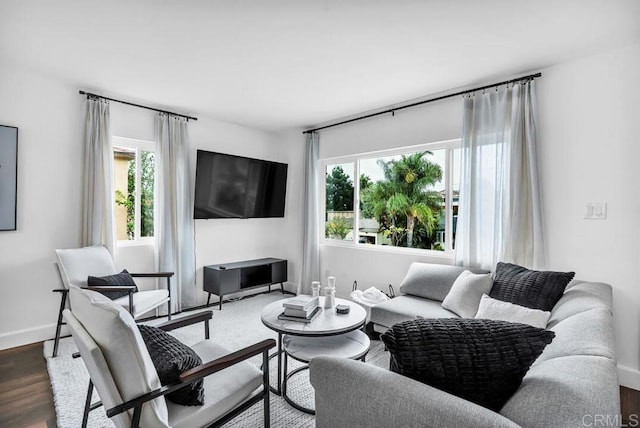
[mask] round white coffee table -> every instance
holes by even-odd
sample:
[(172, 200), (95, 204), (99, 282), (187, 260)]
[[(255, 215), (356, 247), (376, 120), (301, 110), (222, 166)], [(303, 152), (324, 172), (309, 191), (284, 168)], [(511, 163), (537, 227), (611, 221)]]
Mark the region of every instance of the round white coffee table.
[[(283, 335), (304, 337), (306, 339), (334, 336), (339, 336), (362, 328), (365, 324), (366, 312), (360, 305), (344, 299), (336, 298), (336, 305), (348, 305), (351, 311), (347, 314), (338, 314), (334, 308), (328, 309), (321, 309), (320, 313), (309, 323), (279, 319), (278, 316), (283, 313), (283, 305), (288, 299), (279, 300), (264, 307), (261, 314), (262, 321), (265, 326), (278, 333), (278, 350), (271, 357), (277, 356), (277, 385), (273, 392), (279, 395), (283, 395), (283, 373), (282, 369)], [(324, 303), (324, 297), (320, 297), (320, 308)], [(293, 403), (285, 396), (286, 400), (291, 404), (298, 407)], [(311, 356), (307, 353), (306, 357)]]

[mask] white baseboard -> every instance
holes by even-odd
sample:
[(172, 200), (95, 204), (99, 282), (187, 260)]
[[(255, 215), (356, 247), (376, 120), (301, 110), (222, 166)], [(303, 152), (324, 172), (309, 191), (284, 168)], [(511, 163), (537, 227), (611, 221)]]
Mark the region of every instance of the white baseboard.
[(640, 372), (639, 370), (620, 365), (618, 365), (618, 373), (619, 381), (621, 385), (635, 390), (640, 391)]
[(0, 334), (0, 350), (3, 350), (20, 346), (52, 339), (55, 334), (56, 323), (36, 327)]

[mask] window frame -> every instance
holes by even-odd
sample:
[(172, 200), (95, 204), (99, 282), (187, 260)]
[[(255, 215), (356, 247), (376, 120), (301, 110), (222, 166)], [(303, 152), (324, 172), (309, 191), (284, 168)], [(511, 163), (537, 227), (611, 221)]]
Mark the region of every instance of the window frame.
[[(157, 156), (156, 143), (152, 141), (129, 138), (116, 136), (112, 136), (112, 152), (115, 154), (116, 147), (122, 147), (135, 150), (135, 164), (136, 172), (135, 177), (134, 216), (134, 239), (120, 240), (116, 239), (116, 245), (120, 247), (130, 246), (151, 245), (155, 245), (156, 241), (155, 232), (155, 221), (157, 213), (157, 191), (156, 187), (157, 181), (157, 163), (154, 164), (154, 237), (141, 237), (141, 195), (140, 191), (141, 179), (141, 162), (139, 154), (142, 151), (150, 152), (154, 153), (157, 162)], [(112, 175), (112, 184), (114, 184), (114, 194), (115, 192), (115, 175)], [(114, 229), (116, 227), (114, 215)], [(114, 200), (114, 210), (116, 205)]]
[[(461, 137), (442, 141), (382, 150), (321, 159), (319, 160), (318, 177), (318, 183), (322, 183), (318, 192), (320, 204), (320, 216), (322, 223), (319, 229), (319, 241), (321, 245), (345, 247), (365, 250), (397, 253), (425, 255), (436, 258), (453, 259), (455, 255), (453, 243), (453, 151), (461, 148)], [(424, 151), (432, 151), (445, 149), (445, 160), (446, 166), (443, 179), (445, 187), (445, 251), (426, 249), (399, 247), (389, 245), (365, 244), (359, 242), (360, 218), (360, 160), (408, 154)], [(353, 163), (354, 206), (353, 241), (336, 239), (325, 236), (326, 202), (326, 170), (328, 165)]]

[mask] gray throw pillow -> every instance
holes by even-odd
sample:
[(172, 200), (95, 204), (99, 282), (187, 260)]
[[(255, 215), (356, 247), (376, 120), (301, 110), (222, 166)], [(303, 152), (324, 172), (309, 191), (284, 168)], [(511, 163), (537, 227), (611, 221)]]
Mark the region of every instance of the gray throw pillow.
[[(456, 279), (466, 268), (458, 266), (444, 265), (427, 263), (413, 262), (410, 266), (406, 275), (400, 285), (400, 290), (403, 294), (407, 294), (434, 300), (443, 301), (449, 292)], [(469, 270), (475, 273), (486, 273), (489, 271), (469, 268)]]
[(440, 306), (451, 311), (464, 318), (473, 318), (477, 313), (482, 296), (490, 292), (492, 285), (492, 278), (491, 274), (475, 274), (465, 269), (458, 277)]

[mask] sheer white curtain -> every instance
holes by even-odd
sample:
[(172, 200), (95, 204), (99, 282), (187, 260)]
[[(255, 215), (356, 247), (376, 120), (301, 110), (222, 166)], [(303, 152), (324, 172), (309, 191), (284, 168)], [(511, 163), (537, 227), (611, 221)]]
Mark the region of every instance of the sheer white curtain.
[(156, 169), (157, 187), (156, 221), (157, 229), (155, 234), (157, 238), (159, 271), (175, 271), (172, 281), (172, 300), (173, 312), (197, 305), (197, 293), (195, 277), (195, 257), (194, 228), (192, 212), (193, 206), (190, 178), (188, 124), (187, 119), (167, 114), (159, 114), (156, 119), (157, 165)]
[(302, 268), (300, 282), (298, 286), (297, 293), (311, 294), (311, 281), (320, 280), (319, 263), (319, 241), (320, 225), (318, 201), (318, 174), (319, 144), (319, 136), (316, 132), (306, 133), (305, 180), (303, 203), (304, 210), (303, 223), (303, 251)]
[(471, 95), (464, 98), (464, 109), (462, 151), (462, 172), (456, 242), (456, 259), (458, 264), (494, 269), (498, 260), (535, 268), (544, 268), (544, 250), (539, 182), (537, 170), (536, 149), (535, 82), (529, 81), (510, 86)]
[(108, 100), (95, 98), (87, 98), (86, 105), (84, 143), (84, 169), (82, 223), (82, 229), (81, 238), (83, 246), (100, 245), (105, 245), (111, 253), (115, 256), (114, 207), (114, 192), (112, 179), (113, 159), (113, 151), (110, 136), (110, 116)]

